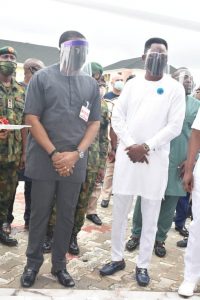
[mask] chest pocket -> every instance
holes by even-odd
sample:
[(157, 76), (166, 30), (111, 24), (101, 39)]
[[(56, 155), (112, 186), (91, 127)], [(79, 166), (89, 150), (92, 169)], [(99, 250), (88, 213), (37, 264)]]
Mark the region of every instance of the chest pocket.
[(14, 104), (12, 108), (8, 108), (8, 110), (7, 108), (8, 118), (11, 124), (15, 124), (18, 125), (22, 124), (23, 113), (24, 107), (24, 103), (20, 101), (16, 101), (15, 99)]
[(20, 110), (23, 111), (24, 107), (24, 103), (20, 101), (16, 101), (15, 99), (15, 101), (14, 108), (15, 106), (16, 110)]

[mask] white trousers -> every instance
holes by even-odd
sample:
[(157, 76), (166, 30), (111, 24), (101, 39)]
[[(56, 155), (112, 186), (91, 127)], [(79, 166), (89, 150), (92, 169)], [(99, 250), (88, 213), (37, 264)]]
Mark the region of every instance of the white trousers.
[[(139, 254), (137, 262), (137, 266), (140, 268), (148, 268), (151, 259), (154, 246), (156, 233), (157, 229), (157, 223), (159, 215), (161, 203), (161, 200), (152, 200), (146, 199), (142, 197), (141, 200), (142, 224), (142, 229), (140, 241)], [(113, 198), (113, 212), (112, 231), (111, 235), (112, 251), (112, 261), (121, 261), (124, 257), (125, 240), (126, 236), (126, 231), (128, 219), (128, 214), (132, 208), (133, 200), (133, 196), (115, 194)]]
[(185, 254), (185, 266), (184, 279), (191, 282), (197, 283), (200, 278), (200, 177), (196, 177), (194, 183), (194, 188), (192, 192), (192, 204), (193, 220), (190, 225), (189, 232), (189, 236), (188, 243)]

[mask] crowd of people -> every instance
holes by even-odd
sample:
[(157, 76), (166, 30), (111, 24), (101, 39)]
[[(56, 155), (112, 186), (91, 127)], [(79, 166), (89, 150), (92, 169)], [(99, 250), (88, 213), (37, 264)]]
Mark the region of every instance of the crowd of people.
[[(6, 46), (0, 49), (0, 125), (4, 121), (13, 125), (27, 124), (31, 127), (18, 130), (0, 129), (0, 242), (8, 246), (15, 246), (19, 243), (11, 234), (11, 225), (14, 218), (13, 207), (18, 181), (23, 179), (25, 201), (24, 226), (29, 232), (26, 255), (27, 261), (21, 280), (21, 287), (31, 287), (34, 283), (44, 259), (43, 254), (51, 251), (52, 259), (51, 272), (64, 287), (72, 287), (76, 284), (66, 268), (66, 252), (76, 255), (80, 252), (77, 238), (86, 218), (98, 226), (103, 224), (97, 213), (97, 201), (101, 197), (101, 206), (106, 209), (113, 194), (113, 206), (111, 243), (111, 260), (100, 269), (100, 276), (109, 276), (125, 268), (124, 250), (133, 251), (139, 246), (139, 254), (135, 270), (135, 277), (139, 286), (146, 286), (150, 283), (149, 267), (153, 250), (161, 258), (166, 255), (165, 240), (174, 220), (176, 230), (185, 238), (177, 242), (177, 246), (186, 247), (184, 280), (177, 292), (183, 296), (192, 296), (200, 276), (200, 266), (198, 237), (200, 232), (200, 183), (200, 162), (198, 158), (200, 147), (200, 88), (195, 89), (192, 74), (186, 67), (179, 68), (172, 74), (165, 74), (168, 60), (168, 44), (163, 38), (151, 38), (146, 41), (142, 57), (145, 67), (145, 73), (124, 78), (121, 74), (115, 74), (111, 79), (112, 90), (106, 91), (107, 84), (103, 75), (103, 67), (96, 62), (85, 65), (88, 51), (88, 42), (84, 35), (76, 31), (66, 31), (59, 37), (60, 62), (46, 67), (43, 62), (35, 58), (29, 58), (24, 63), (24, 81), (19, 83), (15, 80), (17, 64), (17, 53), (12, 47)], [(128, 215), (135, 197), (137, 197), (134, 209), (130, 239), (125, 243)], [(185, 224), (189, 215), (192, 221), (188, 231)]]

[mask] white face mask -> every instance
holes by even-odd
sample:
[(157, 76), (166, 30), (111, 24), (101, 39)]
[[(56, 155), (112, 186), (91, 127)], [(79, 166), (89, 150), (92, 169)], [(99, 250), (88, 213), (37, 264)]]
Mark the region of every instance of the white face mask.
[(115, 80), (114, 87), (114, 88), (120, 91), (122, 90), (124, 86), (124, 82), (120, 80), (116, 81)]

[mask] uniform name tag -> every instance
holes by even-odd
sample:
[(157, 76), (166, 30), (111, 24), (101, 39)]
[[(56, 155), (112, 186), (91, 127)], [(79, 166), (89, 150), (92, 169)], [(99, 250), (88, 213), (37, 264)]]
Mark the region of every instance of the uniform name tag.
[(8, 99), (8, 108), (12, 109), (13, 107), (13, 103), (12, 99)]
[(79, 116), (79, 117), (85, 121), (86, 122), (87, 122), (90, 114), (90, 110), (88, 108), (89, 103), (87, 101), (87, 106), (82, 106), (81, 109)]

